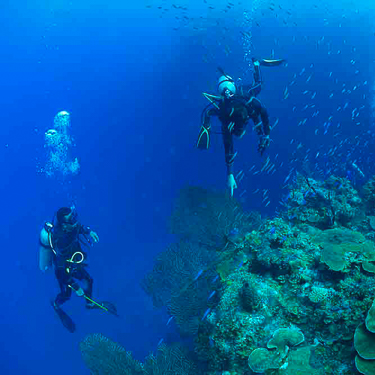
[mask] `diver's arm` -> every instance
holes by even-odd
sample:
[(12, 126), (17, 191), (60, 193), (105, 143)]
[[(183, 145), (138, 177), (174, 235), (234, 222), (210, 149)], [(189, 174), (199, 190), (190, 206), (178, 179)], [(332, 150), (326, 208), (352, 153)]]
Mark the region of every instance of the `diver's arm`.
[(218, 114), (218, 112), (216, 108), (211, 108), (207, 110), (204, 115), (203, 124), (201, 124), (207, 128), (210, 128), (211, 126), (211, 117), (213, 116), (217, 116)]
[[(254, 126), (256, 131), (259, 136), (269, 136), (270, 134), (270, 125), (269, 118), (267, 110), (260, 101), (256, 98), (252, 98), (251, 102), (249, 103), (248, 110), (250, 114), (251, 112), (251, 117), (254, 122), (255, 126)], [(259, 115), (261, 119), (261, 122), (257, 121), (259, 120)]]
[(89, 235), (91, 231), (90, 227), (82, 225), (81, 223), (80, 225), (80, 229), (79, 233), (83, 235)]
[(85, 226), (81, 224), (80, 230), (80, 234), (87, 236), (87, 235), (91, 237), (91, 238), (94, 242), (95, 243), (99, 242), (99, 238), (98, 234), (90, 229), (90, 227), (86, 226)]

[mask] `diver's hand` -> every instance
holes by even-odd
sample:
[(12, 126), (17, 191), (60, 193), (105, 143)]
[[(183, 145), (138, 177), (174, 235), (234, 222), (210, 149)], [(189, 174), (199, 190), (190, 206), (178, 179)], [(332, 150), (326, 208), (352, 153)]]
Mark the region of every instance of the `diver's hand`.
[(262, 137), (261, 135), (259, 142), (258, 147), (258, 151), (262, 156), (264, 152), (269, 146), (270, 144), (270, 138), (267, 134), (267, 136), (263, 135)]
[(94, 243), (98, 243), (99, 241), (99, 237), (97, 233), (93, 231), (92, 230), (89, 234), (89, 235), (93, 241)]
[(229, 174), (228, 177), (227, 185), (230, 191), (231, 198), (232, 196), (233, 198), (233, 190), (237, 188), (237, 185), (234, 177), (233, 174)]
[(80, 297), (84, 296), (85, 292), (84, 291), (80, 286), (79, 288), (75, 290), (75, 293), (78, 294), (76, 295)]

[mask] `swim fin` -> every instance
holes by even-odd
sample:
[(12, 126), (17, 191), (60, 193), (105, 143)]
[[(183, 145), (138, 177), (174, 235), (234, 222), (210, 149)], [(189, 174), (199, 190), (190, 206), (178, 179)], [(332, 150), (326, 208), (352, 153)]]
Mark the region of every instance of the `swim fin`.
[(202, 125), (200, 131), (198, 138), (198, 140), (196, 146), (197, 148), (202, 150), (206, 150), (209, 148), (210, 144), (210, 131), (211, 127), (210, 125), (206, 127), (207, 126)]
[(59, 317), (61, 321), (64, 326), (69, 332), (74, 333), (76, 328), (75, 325), (75, 324), (71, 318), (60, 308), (62, 307), (57, 307), (54, 302), (51, 302), (51, 304), (55, 311)]
[(116, 306), (112, 303), (107, 301), (104, 301), (100, 304), (105, 308), (106, 308), (108, 312), (117, 317), (119, 317)]
[(276, 66), (277, 66), (282, 64), (287, 61), (284, 59), (262, 59), (258, 60), (260, 65), (269, 67)]
[(88, 303), (86, 306), (87, 309), (101, 309), (106, 311), (118, 317), (116, 306), (110, 302), (106, 301), (102, 301), (104, 302), (100, 302)]

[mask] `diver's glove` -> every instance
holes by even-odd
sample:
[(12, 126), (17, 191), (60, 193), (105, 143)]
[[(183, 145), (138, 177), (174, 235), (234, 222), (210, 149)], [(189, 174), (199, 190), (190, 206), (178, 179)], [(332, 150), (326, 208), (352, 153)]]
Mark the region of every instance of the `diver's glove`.
[(93, 231), (90, 231), (89, 236), (90, 236), (94, 243), (98, 243), (99, 241), (99, 237), (97, 233)]
[(264, 152), (269, 146), (271, 141), (269, 135), (262, 135), (260, 138), (258, 146), (258, 151), (262, 156)]
[(227, 185), (230, 191), (231, 198), (232, 196), (233, 198), (233, 193), (234, 189), (238, 188), (237, 187), (237, 185), (234, 177), (233, 174), (229, 174), (228, 176)]

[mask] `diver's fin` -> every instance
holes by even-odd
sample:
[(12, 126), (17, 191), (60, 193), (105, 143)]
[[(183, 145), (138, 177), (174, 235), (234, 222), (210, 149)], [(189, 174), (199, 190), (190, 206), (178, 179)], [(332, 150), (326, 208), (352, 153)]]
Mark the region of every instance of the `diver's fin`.
[(284, 59), (260, 59), (259, 62), (261, 66), (266, 66), (268, 67), (277, 66), (282, 64), (287, 61)]
[(105, 308), (106, 308), (108, 312), (117, 317), (119, 317), (116, 306), (112, 303), (107, 301), (104, 301), (100, 304)]
[(104, 302), (96, 302), (87, 304), (86, 307), (88, 309), (101, 309), (118, 317), (117, 310), (116, 306), (112, 303), (107, 301), (102, 301)]
[(74, 333), (76, 328), (75, 325), (75, 324), (71, 318), (59, 307), (58, 307), (53, 303), (55, 302), (51, 302), (51, 304), (55, 311), (59, 317), (61, 321), (64, 326), (69, 332)]
[(202, 150), (206, 150), (209, 148), (210, 144), (210, 131), (211, 127), (206, 127), (203, 125), (202, 124), (200, 131), (197, 142), (196, 146), (197, 148)]

